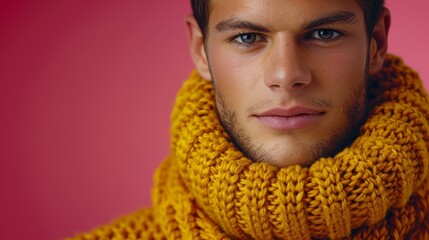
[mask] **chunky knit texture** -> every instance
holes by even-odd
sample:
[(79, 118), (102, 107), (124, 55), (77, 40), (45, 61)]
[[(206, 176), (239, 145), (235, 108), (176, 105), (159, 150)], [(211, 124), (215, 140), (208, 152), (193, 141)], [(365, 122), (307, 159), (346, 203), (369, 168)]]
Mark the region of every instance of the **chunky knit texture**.
[(360, 135), (350, 146), (331, 158), (321, 158), (308, 168), (297, 166), (278, 168), (266, 163), (254, 163), (244, 157), (229, 140), (216, 115), (213, 89), (211, 82), (201, 79), (195, 71), (179, 92), (172, 116), (171, 141), (171, 154), (156, 171), (153, 192), (153, 207), (139, 211), (112, 224), (95, 230), (91, 233), (79, 235), (76, 239), (314, 239), (322, 238), (347, 239), (429, 239), (429, 180), (428, 176), (429, 154), (429, 99), (417, 74), (396, 57), (388, 56), (381, 74), (370, 80), (369, 90), (371, 107), (370, 115), (360, 130)]

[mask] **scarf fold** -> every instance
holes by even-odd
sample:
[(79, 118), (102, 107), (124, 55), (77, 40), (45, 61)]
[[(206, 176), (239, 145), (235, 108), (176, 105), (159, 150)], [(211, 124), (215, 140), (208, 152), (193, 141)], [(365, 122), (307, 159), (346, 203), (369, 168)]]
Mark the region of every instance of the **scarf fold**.
[(237, 150), (222, 127), (216, 114), (213, 88), (211, 82), (202, 79), (195, 71), (184, 84), (178, 95), (172, 115), (171, 140), (171, 156), (163, 161), (155, 174), (155, 185), (152, 192), (153, 208), (144, 210), (104, 229), (116, 236), (111, 229), (133, 223), (131, 229), (124, 232), (145, 239), (157, 238), (172, 239), (325, 239), (429, 239), (429, 98), (417, 74), (396, 57), (389, 55), (381, 72), (369, 80), (369, 93), (371, 110), (368, 119), (361, 127), (359, 137), (348, 147), (331, 158), (321, 158), (309, 167), (293, 166), (279, 168), (267, 163), (253, 163)]

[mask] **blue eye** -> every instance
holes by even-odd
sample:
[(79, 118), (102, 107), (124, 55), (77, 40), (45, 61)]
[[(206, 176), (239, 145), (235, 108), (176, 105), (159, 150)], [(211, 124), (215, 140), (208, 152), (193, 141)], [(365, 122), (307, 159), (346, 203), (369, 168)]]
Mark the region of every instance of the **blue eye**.
[(253, 33), (245, 33), (247, 34), (242, 34), (236, 37), (234, 40), (241, 44), (252, 44), (259, 40), (260, 37), (257, 34)]
[(332, 40), (337, 38), (341, 35), (338, 32), (330, 29), (320, 29), (322, 30), (317, 30), (312, 32), (311, 35), (312, 38), (322, 40)]

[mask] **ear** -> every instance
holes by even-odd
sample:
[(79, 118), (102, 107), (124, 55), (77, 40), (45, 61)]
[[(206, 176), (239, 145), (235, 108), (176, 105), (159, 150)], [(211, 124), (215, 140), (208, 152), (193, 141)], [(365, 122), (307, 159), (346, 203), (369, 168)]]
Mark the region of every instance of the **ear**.
[(202, 78), (209, 80), (211, 80), (211, 75), (208, 62), (207, 56), (205, 51), (204, 42), (204, 38), (200, 28), (197, 22), (192, 14), (186, 17), (185, 20), (187, 29), (190, 54), (196, 68)]
[(373, 33), (370, 39), (370, 56), (369, 75), (374, 75), (378, 73), (381, 69), (383, 65), (387, 51), (387, 46), (388, 32), (390, 27), (391, 19), (390, 11), (386, 8), (383, 8), (378, 21), (375, 26)]

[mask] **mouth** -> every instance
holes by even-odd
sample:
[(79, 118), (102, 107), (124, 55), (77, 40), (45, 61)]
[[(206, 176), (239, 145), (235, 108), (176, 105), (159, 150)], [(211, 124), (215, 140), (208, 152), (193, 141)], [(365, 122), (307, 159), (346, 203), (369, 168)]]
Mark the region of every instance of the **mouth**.
[(319, 110), (306, 107), (298, 106), (286, 109), (284, 108), (274, 108), (259, 114), (253, 115), (258, 119), (260, 123), (266, 127), (278, 130), (289, 131), (301, 129), (311, 126), (315, 124), (324, 116), (326, 112)]

